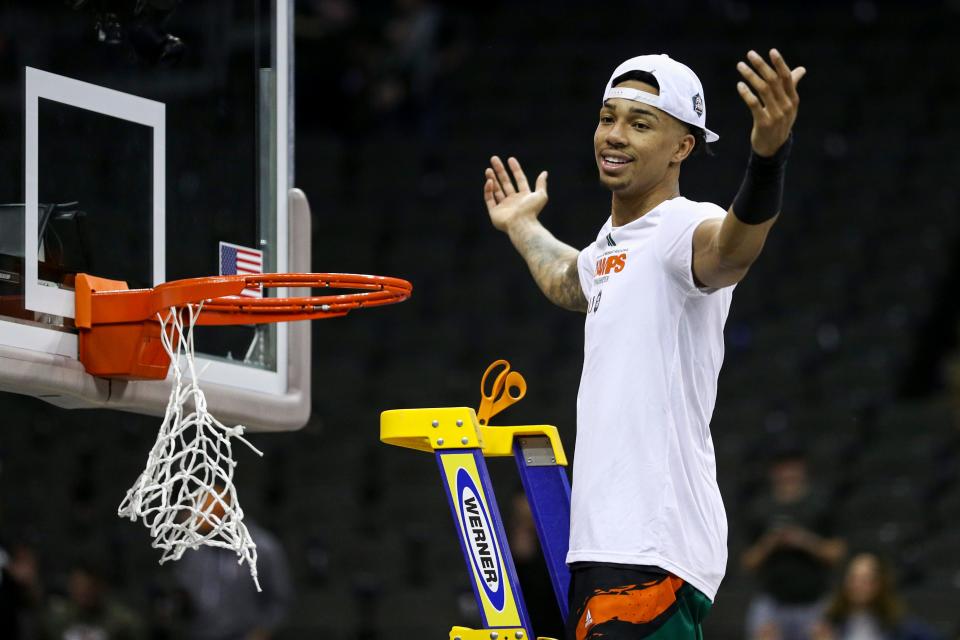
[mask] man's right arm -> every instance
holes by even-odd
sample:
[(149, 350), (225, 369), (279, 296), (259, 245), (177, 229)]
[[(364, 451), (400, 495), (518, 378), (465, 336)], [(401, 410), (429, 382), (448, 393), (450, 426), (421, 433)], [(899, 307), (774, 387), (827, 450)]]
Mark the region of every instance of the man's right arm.
[(587, 303), (580, 284), (577, 261), (579, 252), (574, 248), (558, 240), (544, 227), (534, 219), (510, 225), (507, 232), (514, 246), (526, 262), (535, 281), (548, 300), (560, 307), (573, 311), (586, 312)]
[(492, 223), (498, 229), (508, 234), (514, 246), (526, 262), (536, 283), (550, 301), (563, 308), (586, 313), (587, 303), (580, 284), (577, 266), (578, 250), (558, 240), (536, 218), (547, 202), (546, 182), (548, 176), (544, 171), (537, 177), (535, 190), (531, 190), (518, 161), (514, 157), (508, 160), (513, 179), (508, 174), (501, 160), (494, 155), (485, 174), (484, 197)]

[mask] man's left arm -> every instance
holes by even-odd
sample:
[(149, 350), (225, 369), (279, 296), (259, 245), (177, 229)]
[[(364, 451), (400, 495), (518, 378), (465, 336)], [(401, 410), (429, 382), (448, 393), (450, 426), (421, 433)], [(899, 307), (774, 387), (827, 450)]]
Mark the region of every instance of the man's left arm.
[(753, 117), (751, 136), (751, 154), (745, 177), (738, 193), (724, 217), (705, 221), (697, 227), (693, 237), (693, 275), (699, 287), (720, 288), (735, 284), (743, 278), (762, 250), (767, 236), (780, 213), (786, 162), (792, 142), (791, 131), (797, 115), (799, 100), (796, 85), (806, 72), (804, 67), (790, 69), (778, 51), (772, 48), (769, 63), (753, 50), (746, 55), (750, 65), (742, 61), (736, 67), (745, 80), (737, 83), (737, 90)]

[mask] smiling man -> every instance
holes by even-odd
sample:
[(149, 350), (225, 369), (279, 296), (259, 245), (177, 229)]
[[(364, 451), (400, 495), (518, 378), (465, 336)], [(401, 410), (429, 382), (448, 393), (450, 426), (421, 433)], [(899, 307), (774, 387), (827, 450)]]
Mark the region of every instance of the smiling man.
[(517, 159), (508, 159), (509, 169), (495, 156), (486, 170), (484, 197), (493, 226), (507, 233), (547, 298), (563, 308), (586, 313), (584, 363), (577, 403), (577, 432), (568, 563), (571, 567), (569, 639), (698, 638), (725, 571), (727, 522), (716, 479), (714, 450), (709, 427), (724, 350), (723, 331), (734, 288), (758, 257), (781, 208), (786, 161), (799, 102), (796, 87), (806, 69), (790, 69), (777, 50), (770, 50), (769, 62), (752, 50), (736, 67), (744, 79), (736, 89), (753, 116), (752, 151), (741, 187), (727, 211), (713, 204), (689, 201), (679, 193), (681, 163), (719, 137), (706, 127), (706, 107), (701, 82), (689, 68), (665, 55), (639, 56), (617, 66), (606, 88), (594, 138), (594, 150), (601, 183), (613, 193), (610, 216), (591, 245), (580, 251), (557, 240), (537, 219), (547, 202), (547, 172), (540, 173), (532, 191)]

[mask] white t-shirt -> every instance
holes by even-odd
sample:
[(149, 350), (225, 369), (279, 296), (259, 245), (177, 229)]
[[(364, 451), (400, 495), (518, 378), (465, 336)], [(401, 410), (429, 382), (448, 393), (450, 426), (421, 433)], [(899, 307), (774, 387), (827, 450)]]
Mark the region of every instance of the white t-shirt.
[(715, 204), (693, 202), (681, 197), (666, 201), (633, 222), (615, 228), (609, 219), (594, 242), (579, 254), (578, 270), (588, 309), (585, 325), (585, 355), (577, 407), (576, 459), (573, 474), (571, 536), (567, 562), (603, 562), (661, 567), (688, 582), (713, 600), (725, 572), (727, 556), (727, 521), (717, 482), (714, 450), (709, 425), (715, 402), (718, 376), (724, 353), (723, 331), (734, 287), (710, 291), (697, 288), (692, 275), (692, 237), (700, 222), (726, 214)]

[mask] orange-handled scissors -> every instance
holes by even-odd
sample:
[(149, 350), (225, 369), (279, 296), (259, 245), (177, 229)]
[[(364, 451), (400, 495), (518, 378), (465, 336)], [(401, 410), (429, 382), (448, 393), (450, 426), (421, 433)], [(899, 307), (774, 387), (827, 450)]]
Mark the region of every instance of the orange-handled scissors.
[[(511, 371), (509, 362), (501, 359), (493, 362), (486, 370), (481, 381), (481, 400), (480, 407), (477, 413), (479, 423), (486, 426), (492, 417), (523, 398), (526, 392), (526, 381), (519, 372)], [(495, 370), (502, 367), (502, 371), (495, 375), (490, 392), (487, 392), (488, 380)]]

